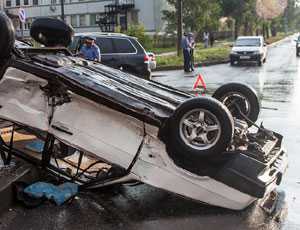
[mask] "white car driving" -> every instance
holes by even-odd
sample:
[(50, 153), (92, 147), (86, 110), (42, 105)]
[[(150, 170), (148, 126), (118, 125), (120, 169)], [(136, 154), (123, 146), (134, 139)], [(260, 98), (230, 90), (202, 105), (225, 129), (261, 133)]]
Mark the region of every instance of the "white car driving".
[(264, 63), (266, 62), (267, 56), (267, 45), (264, 40), (265, 39), (261, 36), (239, 36), (234, 44), (230, 54), (230, 63), (231, 65), (235, 65), (236, 63), (247, 62), (255, 62), (260, 66)]

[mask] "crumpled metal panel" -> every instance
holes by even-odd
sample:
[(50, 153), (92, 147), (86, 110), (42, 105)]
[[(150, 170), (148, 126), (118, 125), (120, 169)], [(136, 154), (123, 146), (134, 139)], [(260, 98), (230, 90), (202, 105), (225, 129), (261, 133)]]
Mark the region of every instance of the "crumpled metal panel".
[[(151, 81), (147, 81), (134, 76), (100, 64), (84, 61), (83, 59), (62, 55), (36, 55), (30, 60), (21, 60), (16, 62), (17, 68), (26, 69), (32, 73), (44, 78), (48, 78), (53, 80), (53, 75), (57, 76), (57, 79), (64, 84), (72, 91), (84, 97), (86, 97), (96, 102), (128, 114), (146, 122), (159, 126), (163, 123), (163, 121), (171, 116), (179, 105), (186, 100), (193, 96), (167, 86)], [(30, 68), (26, 67), (30, 64)], [(44, 74), (48, 72), (50, 74)]]

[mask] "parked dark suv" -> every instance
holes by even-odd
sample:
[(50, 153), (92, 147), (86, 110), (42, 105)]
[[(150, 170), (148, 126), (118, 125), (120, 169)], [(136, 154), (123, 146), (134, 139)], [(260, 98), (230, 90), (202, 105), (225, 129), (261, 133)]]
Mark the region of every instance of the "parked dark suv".
[(136, 38), (132, 37), (122, 34), (112, 33), (108, 33), (95, 32), (91, 33), (81, 33), (75, 34), (73, 41), (69, 48), (72, 52), (77, 53), (80, 49), (84, 41), (84, 37), (91, 36), (96, 38), (96, 42), (100, 49), (101, 53), (101, 61), (102, 63), (111, 67), (124, 70), (124, 71), (146, 79), (151, 79), (151, 71), (149, 63), (149, 58), (145, 50)]

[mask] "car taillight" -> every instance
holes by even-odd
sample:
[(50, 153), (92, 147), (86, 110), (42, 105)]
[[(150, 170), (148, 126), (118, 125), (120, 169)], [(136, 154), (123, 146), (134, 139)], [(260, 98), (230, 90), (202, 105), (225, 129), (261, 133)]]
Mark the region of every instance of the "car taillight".
[(146, 63), (150, 61), (150, 59), (148, 55), (145, 55), (144, 58), (144, 62)]

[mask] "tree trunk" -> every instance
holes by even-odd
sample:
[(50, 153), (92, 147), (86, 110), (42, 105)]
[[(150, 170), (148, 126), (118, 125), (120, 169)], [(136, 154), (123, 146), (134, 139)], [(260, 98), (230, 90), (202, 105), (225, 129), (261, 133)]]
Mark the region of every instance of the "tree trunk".
[(238, 20), (235, 20), (234, 29), (234, 36), (236, 40), (239, 34), (240, 25)]

